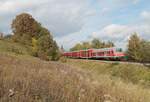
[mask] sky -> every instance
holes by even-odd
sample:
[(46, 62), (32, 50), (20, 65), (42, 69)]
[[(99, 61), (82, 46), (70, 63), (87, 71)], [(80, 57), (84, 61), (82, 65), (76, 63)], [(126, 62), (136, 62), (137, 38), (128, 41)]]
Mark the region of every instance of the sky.
[(94, 38), (97, 38), (103, 41), (111, 41), (115, 43), (116, 47), (120, 47), (125, 49), (127, 47), (127, 43), (129, 36), (135, 32), (137, 32), (139, 36), (146, 40), (150, 40), (150, 0), (0, 0), (0, 32), (4, 32), (6, 34), (11, 34), (11, 24), (16, 15), (20, 14), (25, 12), (31, 14), (35, 19), (52, 32), (54, 38), (60, 47), (61, 45), (67, 50), (72, 47), (77, 43), (81, 43), (85, 41), (90, 41)]

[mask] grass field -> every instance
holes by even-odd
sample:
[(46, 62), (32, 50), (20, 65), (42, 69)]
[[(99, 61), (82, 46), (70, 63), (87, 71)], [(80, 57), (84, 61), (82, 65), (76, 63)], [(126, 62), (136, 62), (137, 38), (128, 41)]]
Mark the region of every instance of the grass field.
[[(150, 100), (150, 94), (149, 89), (146, 89), (141, 87), (137, 85), (133, 85), (132, 83), (125, 83), (120, 79), (114, 79), (112, 78), (108, 75), (98, 75), (98, 77), (95, 73), (83, 70), (82, 68), (77, 68), (74, 64), (74, 66), (57, 62), (47, 62), (36, 58), (16, 57), (8, 55), (5, 55), (1, 54), (0, 61), (0, 101), (3, 102), (9, 102), (7, 101), (16, 102), (71, 102), (104, 102), (108, 100), (112, 102), (149, 102)], [(14, 94), (11, 96), (8, 95), (12, 93), (8, 90), (13, 90)]]
[(127, 82), (132, 82), (134, 84), (139, 84), (143, 86), (144, 87), (148, 87), (149, 89), (150, 85), (150, 68), (145, 66), (141, 64), (136, 64), (124, 63), (112, 62), (114, 63), (109, 63), (96, 60), (97, 61), (93, 60), (89, 60), (75, 59), (68, 59), (67, 63), (71, 65), (76, 66), (79, 68), (81, 68), (92, 73), (93, 73), (98, 76), (99, 75), (108, 75), (112, 78), (121, 78), (123, 81), (129, 83)]
[(0, 41), (0, 53), (10, 54), (13, 55), (11, 54), (18, 55), (29, 55), (30, 54), (28, 50), (29, 49), (24, 46), (20, 44), (12, 42), (13, 41), (1, 40)]
[[(96, 61), (67, 59), (67, 63), (62, 63), (61, 61), (57, 62), (48, 61), (44, 61), (34, 57), (29, 56), (28, 52), (25, 47), (18, 44), (14, 44), (6, 41), (0, 41), (0, 102), (150, 102), (149, 75), (150, 71), (147, 67), (139, 65), (126, 65), (115, 63), (113, 64), (109, 63), (103, 63)], [(19, 53), (13, 50), (8, 50), (11, 46), (17, 49), (23, 53)]]

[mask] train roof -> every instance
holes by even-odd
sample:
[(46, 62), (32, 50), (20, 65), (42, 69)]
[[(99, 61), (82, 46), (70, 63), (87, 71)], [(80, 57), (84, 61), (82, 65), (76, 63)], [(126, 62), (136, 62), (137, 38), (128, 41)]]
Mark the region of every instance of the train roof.
[(70, 51), (64, 53), (74, 52), (85, 51), (89, 50), (100, 51), (98, 50), (105, 51), (110, 50), (123, 49), (121, 48), (116, 47), (113, 47), (109, 48), (104, 48), (96, 49), (94, 48), (82, 50)]
[(94, 49), (92, 50), (97, 51), (101, 50), (102, 51), (113, 50), (118, 49), (116, 47), (112, 47), (110, 48), (102, 48), (98, 49)]

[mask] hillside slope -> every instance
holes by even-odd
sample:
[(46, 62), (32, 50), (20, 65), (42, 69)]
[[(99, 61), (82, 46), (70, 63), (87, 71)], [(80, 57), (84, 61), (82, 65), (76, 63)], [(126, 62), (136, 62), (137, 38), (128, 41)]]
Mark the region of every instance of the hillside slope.
[(10, 54), (21, 55), (29, 55), (29, 53), (28, 48), (18, 43), (16, 43), (10, 40), (0, 40), (0, 53)]
[[(7, 55), (0, 55), (0, 101), (3, 102), (9, 102), (7, 101), (16, 102), (30, 102), (37, 101), (37, 100), (41, 102), (66, 102), (70, 101), (71, 102), (76, 102), (79, 100), (83, 100), (80, 102), (84, 102), (86, 101), (90, 102), (94, 102), (94, 100), (103, 100), (103, 92), (100, 90), (96, 90), (96, 88), (92, 87), (89, 83), (83, 80), (86, 75), (86, 74), (83, 73), (79, 71), (77, 71), (68, 66), (54, 62), (48, 62), (42, 61), (38, 59), (30, 59), (14, 57)], [(10, 95), (12, 93), (8, 91), (13, 89), (14, 93), (13, 95), (9, 97), (9, 93)], [(83, 90), (85, 94), (85, 96), (84, 97), (80, 96), (80, 93), (81, 95)]]
[(150, 100), (149, 94), (150, 96), (149, 90), (146, 90), (133, 85), (127, 84), (125, 84), (120, 81), (114, 81), (107, 76), (102, 76), (96, 79), (95, 78), (92, 74), (78, 68), (57, 62), (49, 62), (43, 61), (39, 59), (34, 58), (30, 58), (16, 57), (8, 55), (0, 54), (0, 101), (3, 102), (9, 102), (7, 101), (16, 102), (34, 102), (32, 101), (41, 102), (95, 102), (103, 102), (107, 100), (111, 100), (113, 102), (149, 102)]
[(34, 57), (31, 57), (27, 48), (19, 44), (8, 41), (4, 41), (0, 40), (0, 102), (104, 102), (108, 101), (115, 102), (150, 102), (150, 89), (145, 89), (140, 86), (129, 83), (125, 83), (119, 79), (114, 79), (108, 75), (98, 75), (95, 73), (107, 73), (111, 72), (109, 65), (102, 64), (101, 69), (98, 68), (99, 64), (91, 62), (85, 63), (85, 61), (73, 60), (75, 61), (69, 61), (65, 64), (60, 62), (44, 61)]
[(127, 63), (113, 62), (94, 60), (85, 60), (81, 59), (83, 60), (77, 59), (78, 60), (74, 59), (68, 59), (67, 63), (73, 66), (77, 66), (77, 68), (80, 68), (86, 71), (88, 71), (98, 76), (101, 75), (108, 75), (113, 78), (122, 78), (120, 79), (128, 83), (133, 82), (131, 83), (142, 85), (140, 86), (150, 88), (150, 66), (146, 66), (142, 64), (136, 63)]

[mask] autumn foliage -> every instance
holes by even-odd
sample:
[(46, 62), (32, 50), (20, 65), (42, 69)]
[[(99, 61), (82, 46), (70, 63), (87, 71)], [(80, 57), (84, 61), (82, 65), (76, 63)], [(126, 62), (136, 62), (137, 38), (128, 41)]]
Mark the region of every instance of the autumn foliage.
[[(16, 16), (16, 17), (13, 21), (11, 26), (14, 36), (13, 34), (13, 38), (12, 36), (13, 41), (20, 43), (30, 48), (33, 56), (40, 57), (41, 59), (48, 60), (56, 60), (58, 59), (59, 55), (58, 47), (56, 43), (53, 39), (52, 35), (49, 31), (49, 30), (45, 28), (33, 18), (30, 14), (24, 13), (21, 14)], [(56, 57), (58, 57), (57, 58), (53, 58)], [(56, 54), (53, 54), (54, 53)]]

